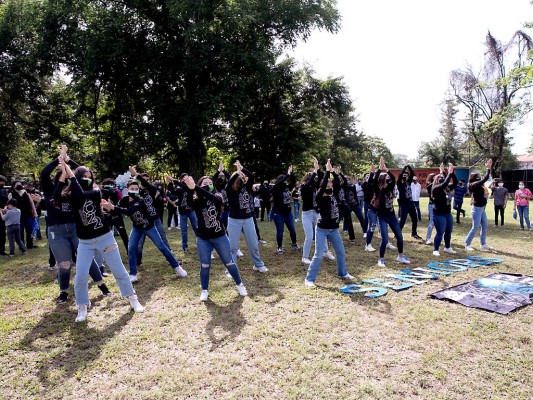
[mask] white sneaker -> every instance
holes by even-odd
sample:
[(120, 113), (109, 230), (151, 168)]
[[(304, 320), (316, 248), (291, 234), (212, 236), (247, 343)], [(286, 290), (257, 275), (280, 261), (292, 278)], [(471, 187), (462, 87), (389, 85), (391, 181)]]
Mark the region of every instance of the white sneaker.
[(451, 248), (444, 248), (444, 252), (450, 254), (456, 254), (457, 252), (450, 247)]
[(239, 294), (241, 296), (248, 296), (248, 293), (245, 287), (241, 281), (241, 284), (236, 286)]
[(264, 239), (260, 239), (257, 241), (261, 244), (267, 244), (267, 243)]
[(135, 313), (140, 313), (144, 312), (144, 308), (140, 303), (136, 294), (128, 296), (130, 303), (131, 306)]
[(340, 278), (346, 281), (350, 281), (354, 280), (354, 277), (348, 273), (347, 274), (341, 277)]
[(302, 263), (309, 265), (311, 264), (311, 260), (305, 257), (302, 257), (301, 262), (302, 260)]
[(243, 257), (244, 255), (240, 249), (238, 249), (236, 253), (237, 257)]
[(429, 239), (428, 238), (425, 242), (426, 245), (430, 245), (433, 244), (433, 241)]
[(130, 281), (132, 283), (134, 283), (138, 281), (138, 279), (137, 275), (129, 275)]
[(440, 252), (438, 250), (434, 250), (436, 251), (433, 251), (433, 256), (440, 256)]
[(88, 305), (78, 305), (78, 314), (75, 320), (75, 322), (83, 322), (86, 320), (88, 308)]
[(372, 252), (377, 251), (375, 250), (377, 249), (373, 248), (372, 244), (367, 244), (369, 245), (365, 245), (365, 251), (370, 252)]
[(214, 257), (213, 253), (211, 253), (211, 258), (212, 260), (215, 259), (215, 255)]
[(389, 242), (388, 242), (386, 247), (391, 250), (395, 250), (397, 248)]
[(484, 251), (491, 251), (495, 250), (494, 247), (491, 246), (487, 244), (485, 244), (481, 246), (481, 250)]
[(226, 268), (225, 275), (228, 279), (233, 279), (233, 278), (228, 270)]
[(364, 233), (363, 236), (363, 238), (366, 238), (367, 237), (367, 233)]
[(476, 250), (470, 245), (465, 245), (465, 250), (471, 252)]
[(208, 300), (208, 290), (202, 290), (200, 297), (200, 301), (203, 301), (204, 302)]
[(168, 229), (166, 230), (171, 231), (172, 227), (168, 227)]
[(395, 260), (397, 261), (404, 264), (411, 264), (411, 263), (406, 256), (402, 255), (398, 255), (397, 259)]
[(329, 251), (324, 252), (324, 257), (325, 257), (330, 260), (335, 260), (335, 256), (328, 250)]
[(178, 267), (174, 268), (175, 273), (180, 277), (183, 278), (187, 277), (187, 272), (179, 265)]
[(253, 268), (253, 270), (263, 273), (264, 273), (268, 272), (268, 268), (265, 266), (258, 267), (254, 265)]
[(305, 286), (308, 288), (315, 288), (316, 286), (314, 282), (310, 281), (309, 282), (306, 278), (304, 281)]
[(378, 261), (377, 265), (380, 267), (385, 267), (385, 264), (384, 259), (378, 259)]

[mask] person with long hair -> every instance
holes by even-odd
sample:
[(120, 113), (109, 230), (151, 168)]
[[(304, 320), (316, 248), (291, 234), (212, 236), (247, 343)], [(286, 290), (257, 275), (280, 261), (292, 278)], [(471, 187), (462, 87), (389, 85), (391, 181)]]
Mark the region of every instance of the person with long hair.
[[(301, 182), (302, 212), (302, 225), (305, 237), (302, 249), (302, 263), (309, 265), (312, 261), (309, 259), (311, 248), (311, 244), (315, 237), (315, 231), (319, 216), (318, 205), (316, 201), (316, 194), (323, 175), (320, 171), (318, 160), (314, 157), (312, 157), (313, 168), (303, 178)], [(328, 250), (326, 241), (326, 250), (323, 256), (330, 260), (336, 260), (332, 253)]]
[(278, 247), (277, 252), (278, 254), (285, 253), (282, 245), (283, 241), (284, 225), (288, 228), (291, 239), (291, 247), (296, 250), (300, 250), (300, 245), (298, 247), (294, 222), (291, 210), (291, 192), (289, 189), (290, 180), (293, 179), (292, 170), (292, 166), (288, 166), (287, 174), (282, 174), (277, 177), (271, 191), (273, 199), (272, 218), (274, 221), (276, 228), (276, 238)]
[(228, 197), (229, 210), (228, 227), (227, 227), (230, 244), (231, 252), (233, 259), (236, 263), (240, 236), (243, 233), (251, 259), (254, 264), (253, 269), (265, 274), (268, 270), (260, 256), (258, 242), (258, 237), (255, 230), (254, 219), (254, 208), (252, 192), (252, 187), (253, 183), (252, 176), (252, 172), (243, 167), (238, 160), (234, 164), (238, 170), (232, 174), (226, 186), (226, 190)]
[(472, 227), (465, 240), (465, 250), (470, 251), (476, 250), (471, 245), (474, 237), (480, 228), (480, 238), (481, 250), (489, 251), (495, 249), (486, 243), (486, 239), (488, 223), (487, 215), (485, 210), (489, 194), (487, 189), (484, 184), (489, 180), (492, 161), (490, 158), (486, 163), (486, 171), (483, 179), (478, 172), (473, 172), (470, 174), (468, 188), (472, 196)]
[(186, 176), (183, 182), (189, 190), (194, 192), (192, 205), (198, 218), (198, 233), (196, 238), (198, 255), (200, 263), (200, 279), (202, 290), (200, 301), (207, 301), (208, 297), (209, 279), (213, 249), (217, 252), (226, 269), (235, 282), (238, 293), (242, 296), (247, 296), (247, 291), (242, 282), (239, 271), (232, 257), (229, 240), (225, 234), (225, 230), (220, 218), (220, 212), (222, 208), (223, 201), (221, 196), (214, 193), (214, 188), (212, 179), (207, 176), (201, 177), (196, 185), (191, 176)]
[(17, 200), (18, 208), (21, 212), (20, 225), (20, 231), (21, 239), (25, 244), (27, 249), (37, 248), (33, 241), (32, 234), (35, 219), (37, 215), (36, 209), (33, 200), (30, 195), (26, 190), (21, 180), (15, 179), (11, 185), (11, 192), (8, 197)]
[(375, 173), (374, 184), (374, 196), (371, 203), (376, 212), (381, 236), (381, 242), (379, 252), (378, 266), (385, 267), (384, 256), (389, 242), (388, 235), (388, 226), (392, 229), (397, 241), (398, 256), (395, 260), (406, 265), (411, 263), (403, 253), (403, 238), (399, 223), (394, 210), (394, 195), (395, 179), (392, 173), (386, 168), (384, 158), (381, 156), (379, 168)]
[(436, 230), (436, 234), (434, 240), (434, 247), (433, 256), (440, 256), (439, 250), (443, 237), (445, 244), (444, 252), (450, 254), (456, 254), (451, 245), (451, 237), (453, 229), (453, 218), (451, 212), (451, 199), (452, 201), (451, 191), (454, 190), (457, 184), (457, 179), (455, 175), (453, 165), (449, 162), (448, 169), (448, 174), (444, 173), (444, 164), (440, 164), (440, 173), (435, 176), (432, 188), (432, 195), (434, 207), (433, 210), (433, 220)]
[(186, 277), (187, 273), (181, 266), (181, 264), (173, 255), (162, 239), (155, 225), (154, 221), (150, 216), (150, 210), (143, 197), (140, 196), (140, 183), (135, 180), (130, 180), (127, 184), (128, 196), (122, 198), (117, 206), (105, 201), (102, 202), (104, 209), (113, 211), (117, 213), (128, 215), (133, 223), (129, 243), (128, 260), (130, 271), (130, 282), (138, 282), (137, 269), (137, 252), (135, 251), (141, 238), (147, 236), (164, 256), (172, 269), (180, 277)]
[(327, 240), (331, 242), (335, 252), (337, 265), (337, 274), (340, 279), (350, 281), (354, 278), (348, 272), (346, 266), (346, 254), (342, 239), (339, 230), (340, 215), (338, 194), (340, 187), (339, 177), (335, 172), (329, 158), (326, 164), (326, 172), (319, 189), (316, 195), (316, 199), (320, 214), (316, 229), (315, 252), (308, 269), (304, 283), (306, 287), (311, 288), (315, 287), (315, 281), (319, 272), (326, 248)]
[(345, 210), (343, 226), (344, 232), (349, 232), (350, 243), (355, 244), (355, 233), (352, 221), (351, 213), (354, 212), (364, 234), (364, 219), (357, 194), (356, 186), (351, 182), (349, 178), (340, 173), (339, 173), (341, 181), (341, 191), (344, 191), (345, 203)]
[(408, 216), (410, 217), (412, 224), (412, 228), (411, 237), (418, 239), (422, 239), (417, 233), (418, 217), (415, 206), (412, 199), (412, 194), (411, 185), (415, 175), (413, 170), (406, 160), (405, 165), (400, 173), (397, 186), (399, 197), (398, 196), (399, 212), (399, 219), (400, 228), (402, 231)]
[[(109, 214), (104, 212), (104, 216), (109, 226), (117, 230), (125, 247), (126, 251), (128, 251), (129, 243), (129, 238), (122, 215), (118, 213), (113, 213)], [(101, 190), (103, 199), (115, 205), (119, 203), (120, 199), (116, 190), (116, 186), (115, 181), (111, 178), (105, 178), (101, 183), (102, 188)]]
[[(62, 144), (59, 156), (55, 158), (41, 171), (40, 178), (41, 187), (44, 194), (44, 203), (47, 216), (47, 234), (49, 246), (58, 265), (57, 278), (59, 289), (59, 295), (56, 300), (59, 305), (67, 302), (69, 294), (70, 279), (72, 267), (79, 244), (79, 240), (76, 230), (75, 216), (71, 203), (70, 183), (66, 181), (59, 186), (62, 170), (58, 171), (53, 180), (51, 176), (53, 172), (59, 165), (61, 159), (74, 168), (80, 166), (67, 155), (68, 148)], [(100, 269), (93, 257), (90, 264), (88, 272), (104, 296), (108, 296), (112, 294), (104, 282)]]
[(122, 262), (118, 246), (110, 229), (103, 218), (101, 206), (102, 199), (100, 189), (93, 184), (94, 176), (91, 170), (84, 166), (77, 167), (74, 173), (61, 157), (60, 166), (62, 171), (56, 191), (61, 191), (65, 184), (65, 179), (69, 179), (71, 187), (71, 203), (73, 207), (76, 223), (76, 229), (79, 240), (77, 252), (75, 283), (75, 295), (78, 312), (75, 322), (82, 322), (86, 320), (90, 303), (88, 291), (88, 280), (89, 270), (96, 252), (100, 253), (114, 276), (122, 296), (128, 298), (132, 308), (136, 313), (145, 311), (138, 299), (127, 272)]

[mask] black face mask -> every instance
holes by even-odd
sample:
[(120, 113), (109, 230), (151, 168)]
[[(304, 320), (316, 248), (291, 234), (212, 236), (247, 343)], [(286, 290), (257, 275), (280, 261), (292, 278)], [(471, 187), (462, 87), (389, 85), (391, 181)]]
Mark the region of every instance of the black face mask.
[(15, 185), (15, 190), (20, 191), (24, 189), (22, 185), (17, 185), (16, 187)]
[(0, 183), (0, 189), (4, 187), (6, 185), (3, 183), (4, 182)]
[(144, 197), (147, 193), (147, 190), (145, 189), (140, 189), (139, 192), (140, 195)]
[(128, 196), (133, 199), (135, 199), (139, 197), (139, 192), (133, 191), (128, 191)]
[(209, 192), (213, 191), (213, 185), (204, 185), (200, 187), (202, 188), (201, 189), (205, 190)]
[(328, 195), (332, 195), (333, 193), (333, 188), (326, 188), (325, 190), (325, 194)]
[(92, 189), (92, 179), (88, 178), (81, 178), (80, 180), (80, 184), (81, 188), (85, 190), (89, 190)]

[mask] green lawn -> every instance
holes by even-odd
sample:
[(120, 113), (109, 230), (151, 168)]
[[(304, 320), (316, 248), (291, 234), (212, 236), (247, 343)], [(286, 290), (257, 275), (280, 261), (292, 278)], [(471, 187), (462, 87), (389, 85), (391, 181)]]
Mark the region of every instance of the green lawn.
[[(67, 305), (55, 305), (58, 290), (54, 272), (48, 271), (45, 241), (27, 257), (4, 258), (0, 259), (0, 399), (153, 399), (200, 398), (317, 399), (321, 398), (364, 399), (531, 399), (533, 382), (532, 326), (533, 307), (527, 307), (505, 316), (428, 298), (429, 294), (445, 287), (468, 281), (499, 271), (533, 275), (530, 232), (520, 230), (509, 206), (505, 228), (494, 228), (491, 202), (489, 208), (489, 244), (495, 247), (504, 264), (466, 271), (401, 292), (374, 299), (340, 293), (335, 264), (325, 260), (314, 291), (303, 286), (306, 268), (300, 261), (301, 253), (289, 250), (283, 255), (276, 255), (275, 229), (272, 223), (260, 223), (261, 234), (269, 243), (261, 246), (261, 254), (271, 272), (263, 275), (253, 271), (242, 240), (245, 256), (238, 261), (250, 297), (240, 299), (231, 281), (225, 278), (220, 260), (216, 260), (211, 275), (210, 302), (199, 302), (199, 266), (194, 247), (186, 255), (176, 250), (190, 276), (179, 280), (151, 243), (146, 245), (145, 260), (136, 290), (147, 311), (135, 315), (125, 300), (120, 299), (114, 278), (105, 279), (114, 295), (105, 299), (94, 285), (90, 289), (92, 304), (87, 323), (75, 324), (76, 309), (71, 299)], [(391, 250), (386, 255), (387, 269), (377, 269), (377, 255), (363, 252), (363, 238), (356, 225), (357, 243), (352, 245), (345, 239), (349, 272), (359, 279), (376, 277), (402, 269)], [(432, 248), (410, 238), (408, 225), (404, 230), (406, 238), (405, 251), (415, 266), (423, 266), (434, 260)], [(466, 256), (462, 244), (472, 221), (467, 217), (463, 224), (455, 226), (452, 240), (459, 259)], [(173, 230), (168, 235), (174, 250), (181, 249), (180, 231)], [(424, 236), (428, 218), (424, 213), (420, 235)], [(298, 222), (298, 242), (303, 242), (302, 227)]]

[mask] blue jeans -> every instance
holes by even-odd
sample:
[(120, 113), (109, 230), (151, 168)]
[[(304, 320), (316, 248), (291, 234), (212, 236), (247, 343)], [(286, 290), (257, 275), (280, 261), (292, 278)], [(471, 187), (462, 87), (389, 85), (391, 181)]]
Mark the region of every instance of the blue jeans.
[(433, 214), (433, 220), (436, 230), (436, 234), (434, 240), (434, 250), (438, 251), (443, 238), (444, 236), (445, 248), (451, 248), (451, 237), (453, 229), (453, 218), (451, 213), (446, 214)]
[(398, 253), (401, 254), (403, 253), (403, 238), (399, 223), (395, 214), (393, 213), (391, 214), (383, 215), (379, 215), (378, 219), (380, 232), (381, 236), (381, 242), (379, 251), (380, 253), (380, 258), (383, 258), (385, 254), (387, 243), (388, 245), (388, 226), (390, 226), (393, 232), (396, 237), (397, 243)]
[(477, 230), (481, 227), (480, 237), (480, 241), (481, 245), (486, 245), (486, 235), (487, 231), (488, 221), (485, 210), (485, 207), (480, 207), (472, 206), (472, 227), (467, 236), (465, 240), (466, 245), (471, 245), (473, 239), (477, 232)]
[(517, 209), (520, 221), (520, 225), (521, 229), (524, 229), (524, 218), (526, 222), (527, 229), (531, 229), (531, 226), (529, 218), (529, 205), (527, 206), (517, 206)]
[(182, 237), (182, 247), (184, 250), (188, 248), (188, 236), (187, 221), (187, 217), (191, 221), (191, 225), (196, 236), (197, 233), (197, 219), (196, 215), (194, 211), (188, 212), (179, 214), (180, 221), (180, 225)]
[[(48, 226), (47, 231), (48, 240), (50, 248), (55, 258), (59, 268), (57, 274), (60, 291), (67, 292), (69, 288), (71, 268), (73, 261), (73, 255), (77, 250), (79, 244), (79, 240), (76, 231), (76, 226), (73, 222), (69, 224), (63, 224)], [(93, 258), (88, 272), (94, 282), (98, 283), (103, 280), (101, 273), (98, 266)]]
[(137, 275), (137, 266), (138, 262), (136, 249), (141, 238), (141, 237), (148, 236), (161, 253), (165, 256), (171, 267), (173, 269), (179, 266), (179, 262), (175, 258), (168, 247), (163, 241), (155, 226), (147, 230), (141, 230), (133, 227), (130, 236), (129, 243), (128, 260), (130, 272), (130, 275)]
[(294, 208), (294, 219), (298, 219), (300, 210), (300, 203), (299, 201), (295, 201), (293, 202)]
[(324, 229), (317, 227), (316, 229), (315, 252), (308, 269), (306, 279), (309, 281), (314, 282), (319, 272), (324, 253), (327, 249), (326, 245), (328, 238), (331, 243), (335, 251), (337, 267), (337, 273), (340, 278), (348, 274), (346, 266), (346, 257), (345, 250), (341, 236), (338, 229)]
[(369, 205), (371, 205), (367, 202), (363, 202), (364, 219), (363, 222), (363, 231), (366, 232), (368, 231), (368, 224), (369, 222), (368, 217)]
[[(163, 241), (168, 248), (171, 249), (161, 220), (159, 218), (154, 221), (154, 225)], [(143, 232), (140, 238), (137, 247), (137, 263), (139, 266), (142, 262), (142, 257), (143, 259), (142, 253), (146, 236)], [(128, 241), (128, 256), (129, 254), (129, 250), (131, 247)]]
[(262, 267), (266, 264), (260, 258), (258, 243), (258, 238), (256, 232), (253, 218), (251, 217), (244, 219), (237, 219), (229, 217), (228, 222), (228, 234), (232, 258), (236, 263), (237, 257), (236, 253), (239, 248), (239, 241), (241, 233), (243, 233), (251, 259), (256, 267)]
[(357, 205), (351, 205), (350, 208), (352, 212), (354, 212), (359, 222), (363, 232), (364, 233), (366, 232), (364, 222), (364, 217), (361, 208), (359, 204), (355, 204)]
[(237, 267), (231, 255), (229, 239), (225, 235), (218, 238), (210, 239), (203, 239), (199, 237), (196, 238), (197, 248), (200, 264), (200, 277), (201, 285), (203, 290), (208, 290), (211, 261), (211, 256), (213, 249), (215, 249), (226, 268), (233, 278), (236, 284), (240, 285), (242, 281)]
[(285, 214), (273, 213), (273, 218), (276, 228), (276, 237), (278, 248), (282, 247), (284, 229), (284, 225), (286, 225), (289, 231), (292, 243), (294, 246), (296, 243), (296, 234), (294, 222), (291, 212)]
[(433, 227), (434, 224), (433, 219), (433, 212), (434, 204), (430, 203), (428, 205), (428, 216), (429, 220), (427, 230), (426, 237), (426, 241), (430, 240), (432, 235)]
[[(372, 241), (374, 232), (376, 227), (378, 223), (378, 217), (376, 211), (370, 208), (367, 208), (365, 215), (367, 228), (366, 234), (367, 232), (366, 241), (366, 245), (370, 245)], [(367, 203), (365, 203), (366, 207)]]
[(312, 210), (304, 211), (302, 213), (302, 224), (304, 231), (305, 237), (303, 245), (303, 249), (302, 256), (305, 258), (309, 258), (311, 247), (311, 245), (315, 235), (315, 230), (316, 224), (318, 220), (319, 215), (313, 208)]
[(79, 243), (77, 252), (76, 273), (74, 281), (75, 296), (77, 305), (90, 304), (88, 293), (88, 274), (90, 266), (94, 259), (95, 253), (100, 252), (115, 278), (123, 297), (129, 296), (135, 294), (135, 292), (131, 283), (127, 272), (122, 262), (118, 246), (111, 231), (108, 232), (94, 239), (79, 239)]

